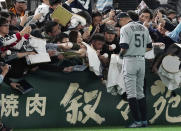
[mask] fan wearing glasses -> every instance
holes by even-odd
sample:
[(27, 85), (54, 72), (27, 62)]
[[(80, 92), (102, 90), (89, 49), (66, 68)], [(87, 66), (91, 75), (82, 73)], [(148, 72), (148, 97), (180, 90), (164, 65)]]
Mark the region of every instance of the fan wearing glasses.
[(1, 51), (5, 51), (1, 48), (3, 47), (4, 48), (6, 46), (15, 46), (22, 38), (23, 37), (27, 38), (31, 31), (31, 27), (28, 26), (23, 29), (22, 31), (12, 35), (8, 35), (9, 33), (9, 23), (7, 19), (3, 17), (0, 17), (0, 45)]
[[(20, 50), (17, 48), (21, 47), (23, 42), (19, 42), (22, 40), (28, 39), (29, 35), (31, 31), (31, 27), (29, 26), (23, 27), (25, 28), (21, 31), (17, 33), (12, 35), (8, 35), (9, 33), (9, 24), (6, 18), (2, 17), (0, 17), (0, 55), (1, 59), (5, 58), (7, 54), (8, 50), (9, 50), (13, 51), (13, 49)], [(3, 81), (12, 87), (10, 88), (17, 89), (18, 83), (14, 82), (13, 82), (8, 78), (10, 77), (18, 76), (17, 77), (23, 76), (22, 75), (26, 65), (21, 61), (23, 60), (24, 62), (24, 58), (25, 56), (33, 54), (37, 54), (34, 52), (16, 52), (16, 58), (19, 58), (10, 63), (12, 68), (11, 67), (11, 72), (10, 70)], [(23, 59), (19, 59), (22, 58), (23, 58)]]

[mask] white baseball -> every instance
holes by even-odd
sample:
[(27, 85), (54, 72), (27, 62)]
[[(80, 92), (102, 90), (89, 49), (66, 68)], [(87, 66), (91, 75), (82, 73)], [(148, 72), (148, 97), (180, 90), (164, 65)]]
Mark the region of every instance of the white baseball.
[(164, 44), (160, 46), (160, 49), (165, 49), (165, 44)]
[(73, 47), (73, 43), (72, 42), (68, 42), (68, 47), (72, 48)]
[(11, 55), (11, 51), (9, 50), (7, 50), (6, 54), (9, 55)]
[(108, 58), (108, 54), (106, 53), (105, 53), (101, 56), (105, 56), (103, 57)]
[(111, 46), (113, 50), (116, 49), (116, 45), (115, 44), (111, 44), (113, 45), (109, 45)]

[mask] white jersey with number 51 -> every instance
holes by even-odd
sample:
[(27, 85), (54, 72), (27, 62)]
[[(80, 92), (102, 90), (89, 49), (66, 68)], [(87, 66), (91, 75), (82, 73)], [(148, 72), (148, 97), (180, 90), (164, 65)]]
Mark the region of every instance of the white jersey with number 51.
[(146, 51), (147, 45), (148, 43), (149, 45), (152, 41), (150, 36), (149, 33), (148, 29), (142, 25), (136, 22), (129, 22), (129, 23), (121, 28), (120, 33), (120, 44), (128, 44), (129, 46), (129, 47), (124, 55), (125, 56), (144, 56)]

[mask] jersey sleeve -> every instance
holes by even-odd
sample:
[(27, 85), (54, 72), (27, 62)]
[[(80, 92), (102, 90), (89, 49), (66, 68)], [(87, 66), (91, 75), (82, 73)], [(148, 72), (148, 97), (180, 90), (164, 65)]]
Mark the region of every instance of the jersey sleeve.
[(128, 38), (128, 32), (126, 32), (126, 28), (121, 28), (120, 31), (120, 44), (123, 43), (127, 43), (128, 45), (128, 40), (129, 36)]
[(120, 31), (120, 47), (123, 48), (128, 49), (129, 47), (129, 35), (128, 30), (125, 29), (127, 28), (121, 28)]

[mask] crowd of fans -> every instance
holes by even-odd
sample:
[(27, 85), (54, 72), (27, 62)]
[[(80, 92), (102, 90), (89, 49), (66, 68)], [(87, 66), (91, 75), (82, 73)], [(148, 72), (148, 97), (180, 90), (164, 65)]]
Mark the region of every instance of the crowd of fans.
[[(157, 73), (159, 67), (164, 56), (171, 54), (176, 55), (181, 59), (181, 48), (173, 43), (180, 43), (181, 39), (180, 28), (181, 17), (177, 15), (177, 12), (167, 7), (153, 10), (146, 8), (140, 11), (135, 10), (131, 10), (126, 13), (120, 10), (116, 10), (111, 6), (106, 6), (101, 12), (97, 11), (89, 12), (86, 10), (79, 10), (76, 14), (82, 17), (85, 20), (76, 19), (76, 21), (70, 21), (65, 28), (55, 19), (51, 19), (51, 15), (58, 5), (61, 5), (69, 11), (75, 13), (69, 5), (75, 0), (67, 0), (65, 3), (60, 0), (39, 0), (43, 3), (33, 12), (27, 12), (27, 0), (15, 0), (14, 6), (7, 11), (0, 11), (0, 39), (1, 61), (4, 62), (8, 56), (13, 59), (1, 64), (2, 75), (0, 75), (0, 82), (3, 81), (15, 90), (19, 84), (10, 78), (21, 78), (28, 74), (36, 71), (39, 69), (64, 72), (68, 73), (70, 72), (77, 71), (74, 67), (78, 65), (81, 68), (90, 64), (90, 54), (88, 54), (88, 50), (93, 49), (100, 63), (98, 71), (100, 73), (96, 73), (96, 69), (91, 70), (104, 81), (106, 80), (110, 61), (112, 54), (119, 54), (120, 50), (119, 40), (120, 36), (119, 29), (127, 23), (124, 18), (119, 18), (120, 15), (128, 14), (132, 20), (140, 23), (147, 27), (150, 33), (152, 39), (156, 57), (153, 61), (152, 71)], [(32, 36), (46, 40), (46, 50), (51, 59), (51, 62), (31, 65), (27, 65), (26, 56), (38, 53), (33, 49), (28, 51), (22, 44), (26, 43)], [(78, 54), (74, 57), (68, 58), (65, 57), (62, 52), (68, 52), (72, 51)], [(93, 62), (95, 57), (94, 56), (92, 60)], [(165, 48), (159, 48), (165, 46)]]

